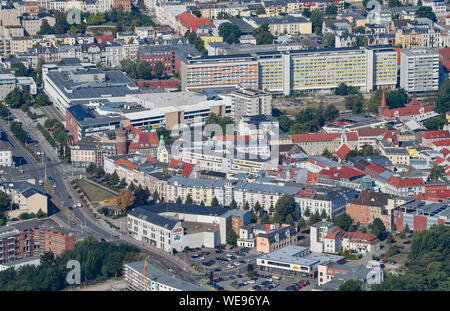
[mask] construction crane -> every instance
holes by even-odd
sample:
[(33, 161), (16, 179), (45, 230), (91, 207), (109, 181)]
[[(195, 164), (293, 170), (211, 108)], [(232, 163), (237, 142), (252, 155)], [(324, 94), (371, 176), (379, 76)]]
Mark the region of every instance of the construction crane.
[(142, 278), (142, 282), (144, 287), (144, 291), (148, 291), (147, 283), (145, 279), (147, 274), (148, 261), (148, 257), (145, 261), (144, 266)]

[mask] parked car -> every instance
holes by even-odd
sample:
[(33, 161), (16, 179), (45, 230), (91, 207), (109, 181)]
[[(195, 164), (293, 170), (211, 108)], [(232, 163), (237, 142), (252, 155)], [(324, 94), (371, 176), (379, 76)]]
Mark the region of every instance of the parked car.
[(240, 260), (239, 263), (245, 264), (246, 262), (244, 260)]
[(248, 284), (254, 284), (255, 282), (256, 281), (252, 279), (246, 282), (250, 283)]
[(391, 264), (394, 265), (398, 263), (396, 261), (392, 261)]
[(383, 258), (381, 261), (383, 262), (381, 263), (386, 263), (387, 261), (387, 260)]
[(219, 249), (215, 251), (216, 254), (220, 254), (224, 252), (223, 250)]

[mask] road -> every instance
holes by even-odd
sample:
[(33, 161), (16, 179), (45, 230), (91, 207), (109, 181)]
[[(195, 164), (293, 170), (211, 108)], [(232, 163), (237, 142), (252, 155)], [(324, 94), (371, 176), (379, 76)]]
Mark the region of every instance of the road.
[[(41, 152), (46, 155), (41, 156), (43, 161), (40, 165), (21, 145), (15, 142), (14, 146), (17, 150), (17, 154), (22, 155), (27, 160), (27, 164), (22, 164), (21, 168), (24, 169), (24, 174), (29, 174), (33, 176), (37, 179), (44, 180), (45, 175), (50, 182), (50, 191), (46, 191), (53, 197), (57, 197), (64, 207), (65, 213), (59, 210), (54, 210), (50, 218), (63, 227), (69, 228), (75, 231), (77, 240), (84, 239), (87, 235), (91, 235), (98, 239), (103, 239), (117, 243), (127, 242), (138, 247), (151, 258), (152, 263), (164, 270), (173, 269), (178, 276), (189, 282), (196, 282), (202, 277), (194, 274), (190, 267), (186, 267), (178, 262), (169, 254), (142, 245), (138, 242), (119, 235), (115, 230), (110, 228), (104, 221), (93, 218), (84, 208), (77, 208), (73, 206), (78, 203), (77, 196), (73, 192), (69, 183), (71, 179), (83, 177), (84, 172), (76, 172), (73, 167), (60, 160), (56, 151), (45, 139), (34, 123), (20, 110), (15, 110), (11, 113), (20, 120), (25, 131), (29, 133), (31, 139), (37, 142), (38, 147), (33, 147), (36, 152)], [(8, 126), (4, 126), (8, 136), (11, 136)], [(50, 114), (51, 119), (55, 117), (51, 112)], [(51, 111), (51, 109), (47, 109), (43, 112)]]

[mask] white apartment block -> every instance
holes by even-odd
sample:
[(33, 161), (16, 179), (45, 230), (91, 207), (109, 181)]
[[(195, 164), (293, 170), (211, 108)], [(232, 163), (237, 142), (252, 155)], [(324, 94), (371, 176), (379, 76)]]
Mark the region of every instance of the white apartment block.
[(447, 8), (446, 1), (442, 0), (422, 0), (422, 5), (425, 7), (431, 7), (433, 12), (437, 17), (441, 16), (445, 16), (447, 13)]
[(409, 93), (416, 92), (438, 91), (439, 81), (439, 53), (430, 49), (411, 49), (409, 50), (403, 50), (401, 53), (400, 78), (400, 87)]

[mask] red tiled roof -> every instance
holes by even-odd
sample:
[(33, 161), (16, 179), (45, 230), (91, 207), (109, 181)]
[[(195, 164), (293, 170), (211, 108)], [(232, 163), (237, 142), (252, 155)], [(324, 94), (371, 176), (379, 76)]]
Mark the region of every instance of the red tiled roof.
[(335, 152), (338, 157), (343, 160), (345, 160), (346, 156), (351, 150), (346, 144), (344, 144)]
[(444, 148), (440, 150), (440, 153), (444, 155), (444, 158), (448, 158), (446, 157), (450, 154), (450, 150), (449, 150), (445, 148)]
[[(302, 142), (312, 142), (331, 141), (337, 138), (341, 137), (342, 133), (312, 133), (308, 134), (292, 134), (291, 136), (293, 143)], [(347, 140), (351, 141), (352, 140), (358, 140), (358, 136), (356, 132), (350, 132), (346, 134), (347, 136)]]
[(195, 15), (185, 12), (176, 16), (176, 18), (184, 27), (188, 28), (192, 31), (196, 31), (199, 27), (206, 26), (213, 26), (214, 24), (209, 20), (205, 18), (200, 18), (195, 16)]
[(449, 72), (450, 70), (450, 60), (448, 61), (443, 61), (441, 62), (443, 67), (447, 69)]
[(448, 189), (446, 190), (433, 192), (421, 193), (414, 196), (413, 195), (414, 199), (419, 200), (432, 200), (433, 198), (438, 199), (446, 199), (450, 198), (450, 189)]
[(130, 170), (132, 170), (137, 167), (137, 165), (133, 163), (128, 160), (121, 158), (113, 162), (116, 164), (114, 165), (119, 165), (125, 167)]
[(438, 156), (435, 160), (434, 162), (433, 160), (433, 165), (436, 165), (441, 163), (445, 161), (443, 158), (439, 157)]
[(416, 99), (412, 99), (414, 100), (411, 100), (407, 106), (416, 106), (416, 105), (420, 106), (422, 105), (421, 102)]
[(438, 50), (439, 54), (443, 56), (444, 60), (446, 60), (450, 59), (450, 47), (446, 47), (448, 48), (443, 48)]
[(379, 242), (379, 239), (375, 236), (374, 235), (369, 233), (353, 232), (346, 232), (343, 237), (344, 238), (350, 239), (351, 242), (355, 242), (357, 241), (360, 243), (370, 244), (374, 244)]
[(397, 177), (393, 176), (392, 176), (388, 179), (387, 183), (388, 183), (398, 188), (401, 187), (407, 187), (420, 186), (424, 186), (424, 184), (423, 179), (419, 178), (401, 179)]
[(383, 135), (386, 133), (387, 129), (383, 128), (359, 128), (361, 129), (357, 129), (358, 136), (361, 137), (370, 136), (374, 136), (374, 137)]
[(169, 168), (179, 170), (182, 176), (187, 177), (188, 177), (191, 175), (192, 171), (195, 166), (195, 164), (188, 163), (181, 161), (172, 159), (168, 167)]
[(380, 174), (387, 170), (381, 166), (378, 165), (374, 163), (371, 164), (366, 167), (366, 171), (369, 170), (377, 174)]
[(383, 115), (389, 117), (395, 117), (395, 113), (398, 112), (399, 116), (404, 116), (422, 114), (421, 109), (423, 108), (425, 113), (428, 112), (432, 111), (435, 107), (431, 105), (427, 106), (420, 106), (414, 105), (412, 106), (397, 108), (386, 110), (383, 113)]
[(347, 166), (343, 166), (340, 168), (334, 167), (328, 170), (326, 169), (321, 170), (320, 175), (327, 175), (331, 177), (332, 178), (351, 178), (359, 176), (363, 176), (366, 174), (356, 169)]
[(304, 189), (302, 190), (298, 193), (299, 198), (300, 197), (302, 197), (313, 198), (315, 194), (316, 190), (312, 189)]
[(438, 130), (440, 131), (428, 131), (424, 133), (422, 137), (426, 139), (439, 138), (450, 138), (450, 132), (448, 131), (442, 130)]
[(335, 227), (334, 229), (327, 233), (328, 234), (323, 237), (325, 239), (336, 239), (344, 236), (345, 235), (345, 231), (339, 227)]
[(153, 157), (147, 157), (146, 163), (147, 162), (156, 162), (157, 158)]
[(434, 144), (436, 146), (450, 146), (450, 139), (446, 139), (442, 140), (436, 141), (431, 144)]

